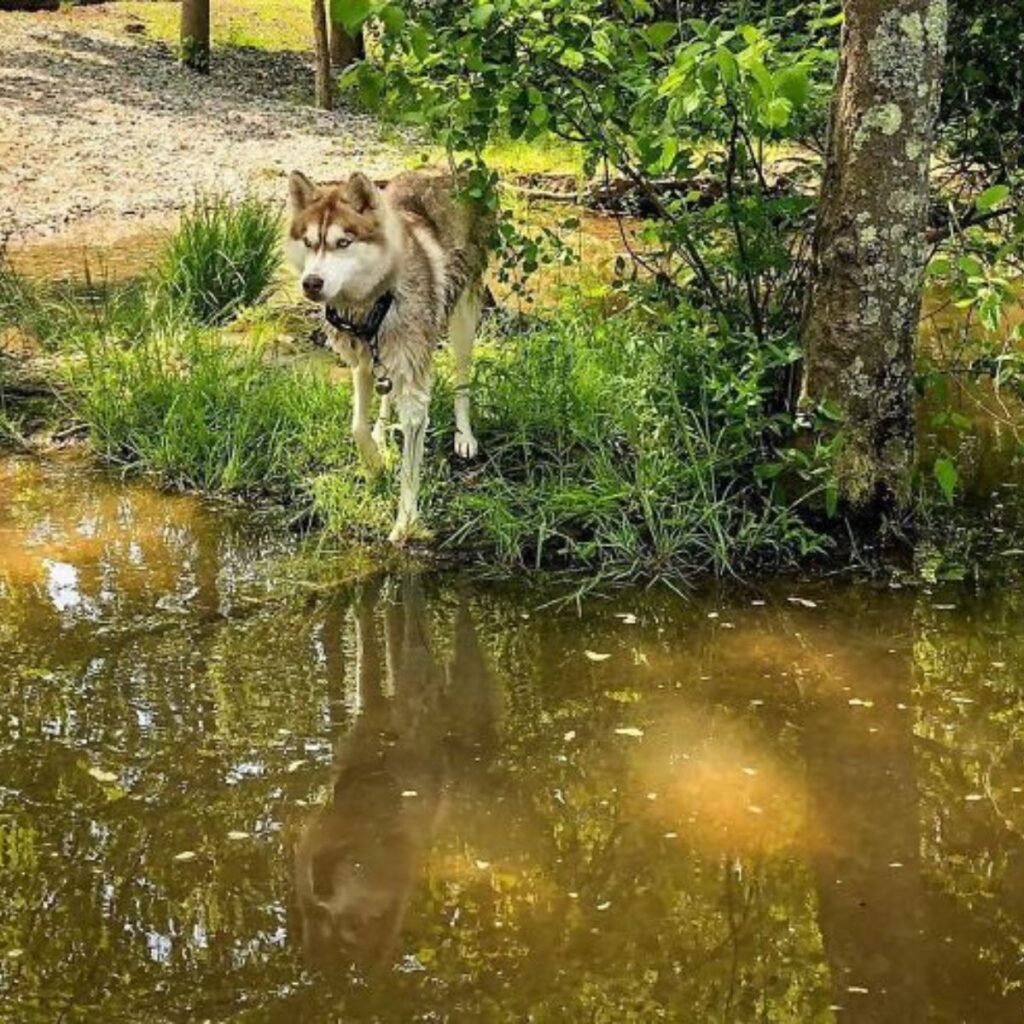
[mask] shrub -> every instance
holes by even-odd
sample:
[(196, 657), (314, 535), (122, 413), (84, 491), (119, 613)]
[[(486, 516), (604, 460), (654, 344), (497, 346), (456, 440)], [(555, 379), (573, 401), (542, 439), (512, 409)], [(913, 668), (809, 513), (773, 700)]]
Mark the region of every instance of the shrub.
[(193, 328), (184, 332), (154, 335), (132, 348), (100, 342), (88, 346), (85, 360), (72, 371), (77, 410), (89, 425), (92, 443), (104, 457), (137, 470), (151, 471), (175, 486), (224, 493), (269, 497), (294, 504), (299, 514), (309, 509), (308, 481), (323, 471), (355, 472), (354, 455), (345, 441), (349, 416), (348, 393), (318, 374), (268, 366), (259, 348), (241, 349), (224, 342), (217, 334)]
[(162, 258), (159, 276), (162, 289), (177, 311), (199, 324), (210, 325), (226, 323), (242, 309), (262, 301), (270, 290), (280, 265), (280, 220), (276, 209), (252, 196), (234, 202), (223, 197), (198, 197), (183, 217), (179, 230), (168, 243)]

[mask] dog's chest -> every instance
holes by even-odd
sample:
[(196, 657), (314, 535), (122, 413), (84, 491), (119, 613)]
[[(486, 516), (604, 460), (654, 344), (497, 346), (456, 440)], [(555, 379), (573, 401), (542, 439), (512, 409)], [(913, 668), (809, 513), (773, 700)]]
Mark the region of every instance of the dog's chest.
[[(399, 320), (383, 326), (376, 338), (377, 362), (374, 372), (375, 377), (386, 377), (391, 380), (396, 391), (410, 389), (417, 390), (429, 388), (432, 358), (436, 344), (423, 329), (423, 325), (403, 325)], [(324, 330), (327, 347), (349, 368), (374, 364), (373, 355), (368, 342), (354, 335), (325, 324)]]

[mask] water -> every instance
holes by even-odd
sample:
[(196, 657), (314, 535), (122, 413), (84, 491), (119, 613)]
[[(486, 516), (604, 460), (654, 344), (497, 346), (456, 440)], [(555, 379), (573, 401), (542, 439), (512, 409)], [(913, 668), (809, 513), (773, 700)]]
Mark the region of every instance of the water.
[(549, 594), (526, 585), (474, 586), (449, 576), (388, 578), (327, 592), (288, 584), (290, 544), (279, 531), (231, 509), (117, 484), (80, 468), (9, 459), (0, 465), (0, 1014), (2, 1022), (551, 1021), (1003, 1022), (1024, 1017), (1024, 647), (1020, 593), (894, 592), (872, 586), (783, 584), (681, 599), (630, 591), (575, 608), (542, 607)]

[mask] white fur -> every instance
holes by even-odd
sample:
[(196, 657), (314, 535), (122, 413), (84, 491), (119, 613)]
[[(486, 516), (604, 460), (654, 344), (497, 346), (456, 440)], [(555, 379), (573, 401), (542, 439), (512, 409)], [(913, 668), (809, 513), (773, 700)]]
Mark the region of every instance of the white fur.
[(456, 454), (464, 458), (475, 458), (480, 447), (472, 431), (470, 415), (470, 376), (473, 345), (481, 311), (480, 295), (467, 289), (459, 299), (452, 313), (449, 325), (449, 331), (455, 367), (455, 396), (454, 403), (456, 427), (454, 445)]
[(416, 534), (419, 521), (418, 504), (418, 494), (425, 439), (429, 418), (429, 391), (424, 392), (410, 388), (402, 388), (396, 396), (395, 401), (403, 437), (403, 450), (400, 477), (400, 489), (398, 514), (389, 538), (392, 543), (403, 543)]

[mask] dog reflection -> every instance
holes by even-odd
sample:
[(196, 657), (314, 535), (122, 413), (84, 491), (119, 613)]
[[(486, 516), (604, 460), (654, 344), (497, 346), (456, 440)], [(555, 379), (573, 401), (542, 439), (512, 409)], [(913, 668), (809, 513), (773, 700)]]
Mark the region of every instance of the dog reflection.
[(389, 598), (379, 583), (367, 587), (355, 602), (356, 679), (359, 713), (355, 724), (337, 749), (331, 800), (307, 826), (296, 850), (296, 871), (304, 947), (310, 958), (321, 963), (344, 955), (368, 963), (382, 964), (393, 954), (408, 906), (464, 752), (485, 745), (492, 738), (496, 719), (490, 684), (465, 600), (460, 600), (455, 613), (452, 656), (443, 668), (432, 654), (424, 603), (418, 580), (409, 577), (401, 582), (399, 599)]

